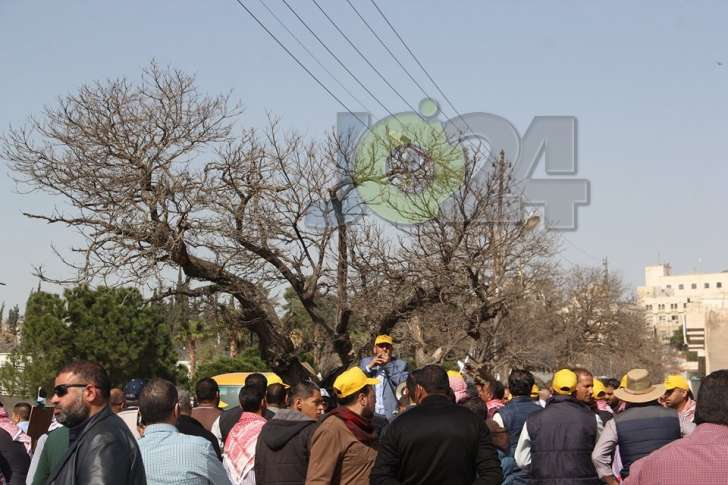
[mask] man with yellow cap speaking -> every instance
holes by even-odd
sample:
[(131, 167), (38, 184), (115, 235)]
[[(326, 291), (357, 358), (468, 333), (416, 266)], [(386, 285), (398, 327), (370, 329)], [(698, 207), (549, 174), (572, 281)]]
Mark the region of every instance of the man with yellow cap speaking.
[(376, 400), (373, 386), (377, 383), (376, 379), (367, 377), (360, 368), (354, 367), (344, 372), (336, 378), (333, 387), (339, 402), (339, 406), (321, 418), (319, 426), (311, 437), (308, 471), (305, 483), (309, 485), (369, 485), (369, 478), (376, 456), (376, 435), (372, 422)]
[(545, 408), (529, 415), (522, 429), (514, 455), (518, 467), (528, 473), (528, 483), (538, 484), (581, 485), (600, 485), (601, 483), (591, 459), (591, 454), (602, 427), (600, 418), (592, 412), (589, 406), (575, 398), (577, 383), (577, 375), (569, 369), (563, 369), (555, 373), (552, 382), (553, 397), (549, 400)]
[(375, 385), (376, 403), (375, 414), (384, 417), (388, 420), (392, 420), (398, 407), (398, 400), (396, 394), (397, 385), (407, 381), (408, 371), (407, 363), (393, 355), (393, 338), (388, 335), (378, 335), (374, 342), (373, 355), (361, 360), (360, 367), (369, 377), (376, 378), (380, 381)]
[(670, 375), (666, 377), (664, 384), (665, 388), (665, 393), (663, 396), (663, 402), (665, 406), (674, 409), (678, 412), (680, 419), (691, 423), (694, 421), (694, 417), (696, 406), (695, 402), (687, 380), (683, 375)]

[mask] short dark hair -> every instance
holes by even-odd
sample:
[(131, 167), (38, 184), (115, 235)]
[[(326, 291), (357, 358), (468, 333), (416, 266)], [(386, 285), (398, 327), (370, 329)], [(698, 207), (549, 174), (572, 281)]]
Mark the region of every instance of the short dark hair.
[(268, 382), (266, 377), (260, 373), (250, 373), (246, 378), (244, 384), (246, 386), (253, 386), (257, 387), (261, 389), (264, 394), (268, 386)]
[(190, 392), (185, 389), (181, 387), (177, 389), (178, 395), (178, 401), (180, 408), (180, 413), (188, 415), (192, 413), (192, 404), (191, 399)]
[(207, 377), (197, 382), (195, 389), (195, 391), (198, 402), (205, 401), (213, 401), (218, 398), (219, 394), (219, 387), (217, 383), (213, 378)]
[(342, 398), (338, 398), (338, 404), (342, 406), (347, 406), (353, 404), (358, 398), (362, 394), (366, 395), (370, 392), (371, 385), (366, 385), (359, 390), (347, 396)]
[(447, 395), (450, 389), (449, 380), (446, 372), (440, 365), (428, 365), (416, 370), (412, 373), (415, 384), (420, 386), (429, 394), (440, 394)]
[(239, 401), (243, 411), (250, 412), (256, 412), (260, 411), (262, 402), (265, 396), (265, 390), (255, 385), (244, 385), (239, 392)]
[(695, 424), (709, 423), (723, 425), (728, 425), (728, 370), (718, 370), (703, 378), (699, 389), (694, 420)]
[(480, 399), (469, 399), (459, 404), (463, 407), (468, 409), (478, 416), (481, 420), (485, 421), (487, 417), (487, 407), (485, 403)]
[(303, 399), (307, 399), (311, 397), (315, 391), (319, 391), (320, 393), (320, 389), (315, 383), (309, 382), (302, 382), (295, 385), (288, 389), (289, 403), (298, 398)]
[(582, 375), (588, 375), (593, 377), (593, 373), (587, 369), (582, 367), (575, 367), (571, 369), (577, 376), (578, 377)]
[(164, 379), (153, 379), (145, 385), (140, 394), (139, 401), (139, 411), (145, 424), (148, 425), (164, 422), (172, 415), (175, 406), (178, 402), (178, 395), (177, 390), (174, 384)]
[(605, 387), (610, 387), (614, 389), (618, 389), (620, 386), (620, 382), (618, 379), (612, 378), (608, 378), (603, 381)]
[(27, 421), (30, 416), (32, 406), (26, 402), (20, 402), (15, 404), (14, 409), (14, 413), (23, 421)]
[(287, 390), (283, 384), (275, 383), (268, 386), (266, 392), (265, 397), (267, 403), (281, 407), (285, 405), (287, 393)]
[(97, 387), (101, 391), (101, 395), (107, 402), (110, 396), (111, 383), (107, 373), (102, 366), (96, 363), (87, 361), (75, 361), (64, 366), (58, 373), (58, 375), (65, 373), (71, 373), (81, 378), (87, 384), (91, 384)]
[(508, 384), (510, 392), (514, 396), (530, 396), (535, 380), (533, 374), (527, 370), (519, 369), (513, 369), (508, 378)]
[[(489, 389), (494, 399), (498, 399), (500, 400), (504, 399), (505, 395), (505, 387), (500, 381), (496, 380), (492, 380), (488, 382)], [(530, 389), (529, 392), (530, 395)]]

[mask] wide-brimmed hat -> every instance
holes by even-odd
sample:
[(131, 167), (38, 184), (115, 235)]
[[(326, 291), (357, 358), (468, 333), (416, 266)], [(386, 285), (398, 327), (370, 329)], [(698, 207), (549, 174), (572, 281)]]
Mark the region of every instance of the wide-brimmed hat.
[(632, 369), (626, 375), (626, 385), (622, 388), (615, 390), (614, 393), (615, 397), (625, 402), (639, 404), (656, 400), (664, 394), (665, 388), (663, 384), (659, 384), (655, 385), (651, 384), (650, 373), (645, 369)]

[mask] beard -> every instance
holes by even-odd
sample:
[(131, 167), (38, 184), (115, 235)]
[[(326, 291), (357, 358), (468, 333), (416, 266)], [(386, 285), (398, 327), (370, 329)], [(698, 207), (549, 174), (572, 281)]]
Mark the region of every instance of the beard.
[(81, 395), (80, 394), (76, 400), (66, 407), (58, 407), (59, 411), (56, 417), (57, 421), (67, 427), (71, 428), (80, 424), (90, 416), (90, 410), (85, 406)]

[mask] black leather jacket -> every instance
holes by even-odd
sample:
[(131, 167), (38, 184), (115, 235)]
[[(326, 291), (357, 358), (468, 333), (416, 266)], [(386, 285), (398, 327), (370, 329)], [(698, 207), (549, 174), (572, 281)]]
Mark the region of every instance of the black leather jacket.
[(68, 449), (58, 468), (51, 473), (48, 485), (147, 485), (146, 477), (140, 452), (135, 439), (124, 422), (107, 407), (91, 418), (72, 447)]

